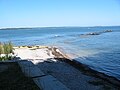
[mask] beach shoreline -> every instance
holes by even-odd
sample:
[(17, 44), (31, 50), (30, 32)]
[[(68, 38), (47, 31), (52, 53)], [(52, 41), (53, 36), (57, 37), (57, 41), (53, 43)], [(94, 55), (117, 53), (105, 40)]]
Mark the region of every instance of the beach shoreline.
[(24, 60), (24, 59), (28, 59), (33, 61), (34, 64), (39, 64), (37, 63), (44, 62), (44, 61), (51, 62), (47, 60), (52, 59), (54, 59), (55, 63), (57, 60), (60, 61), (67, 63), (72, 66), (84, 73), (86, 75), (98, 78), (103, 80), (118, 87), (120, 86), (120, 80), (116, 79), (115, 77), (109, 76), (105, 74), (98, 71), (92, 69), (86, 65), (79, 62), (73, 59), (72, 59), (68, 56), (67, 55), (63, 50), (60, 50), (60, 48), (55, 46), (42, 46), (36, 45), (38, 46), (22, 46), (14, 47), (14, 53), (19, 57)]

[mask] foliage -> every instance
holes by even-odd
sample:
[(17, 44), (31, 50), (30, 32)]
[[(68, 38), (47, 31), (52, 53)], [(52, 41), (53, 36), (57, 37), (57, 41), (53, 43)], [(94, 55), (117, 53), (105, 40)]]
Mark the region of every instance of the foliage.
[[(12, 58), (13, 57), (9, 54), (13, 53), (13, 44), (11, 42), (1, 43), (0, 41), (0, 60), (11, 60)], [(3, 57), (2, 55), (3, 53)]]
[(4, 53), (4, 50), (3, 45), (0, 41), (0, 55)]

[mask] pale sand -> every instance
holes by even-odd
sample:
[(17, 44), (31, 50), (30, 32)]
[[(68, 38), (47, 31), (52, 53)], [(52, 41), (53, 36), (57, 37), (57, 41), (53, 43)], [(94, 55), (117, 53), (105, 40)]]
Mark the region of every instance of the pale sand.
[(32, 60), (39, 59), (44, 59), (45, 60), (49, 58), (54, 58), (55, 57), (52, 53), (48, 48), (39, 48), (41, 49), (28, 48), (24, 47), (26, 48), (15, 48), (14, 52), (16, 56), (21, 58), (22, 59), (34, 59)]

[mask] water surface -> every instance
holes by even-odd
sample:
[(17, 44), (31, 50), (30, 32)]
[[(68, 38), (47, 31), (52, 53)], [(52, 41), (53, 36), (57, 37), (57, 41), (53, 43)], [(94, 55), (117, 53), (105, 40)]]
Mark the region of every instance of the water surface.
[[(119, 79), (120, 79), (120, 38), (120, 27), (118, 26), (114, 27), (58, 27), (46, 28), (42, 28), (24, 29), (14, 30), (16, 29), (10, 30), (0, 30), (0, 41), (3, 42), (7, 41), (11, 41), (15, 44), (13, 45), (44, 45), (57, 46), (61, 48), (65, 51), (65, 53), (69, 54), (70, 56), (78, 61), (88, 65), (92, 68), (99, 71), (111, 76), (113, 76)], [(100, 32), (105, 30), (111, 30), (114, 32), (103, 33), (99, 35), (89, 35), (85, 36), (80, 34), (84, 34), (92, 32)]]

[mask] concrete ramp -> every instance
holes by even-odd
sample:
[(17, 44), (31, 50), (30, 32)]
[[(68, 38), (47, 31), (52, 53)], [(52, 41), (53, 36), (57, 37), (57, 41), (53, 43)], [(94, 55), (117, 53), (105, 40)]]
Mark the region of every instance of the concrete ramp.
[(33, 77), (31, 78), (35, 77), (39, 77), (45, 75), (41, 70), (30, 61), (26, 61), (28, 60), (19, 62), (17, 63), (19, 64), (21, 68), (23, 73), (28, 77)]
[(37, 78), (35, 78), (33, 79), (36, 84), (40, 87), (43, 87), (40, 89), (45, 90), (69, 90), (69, 89), (55, 78), (53, 76), (49, 75), (46, 76)]
[(57, 79), (50, 75), (46, 75), (35, 65), (30, 61), (26, 60), (21, 60), (23, 61), (19, 61), (18, 63), (21, 68), (22, 72), (28, 77), (34, 78), (33, 79), (33, 80), (40, 89), (45, 90), (69, 90), (66, 86), (59, 81)]

